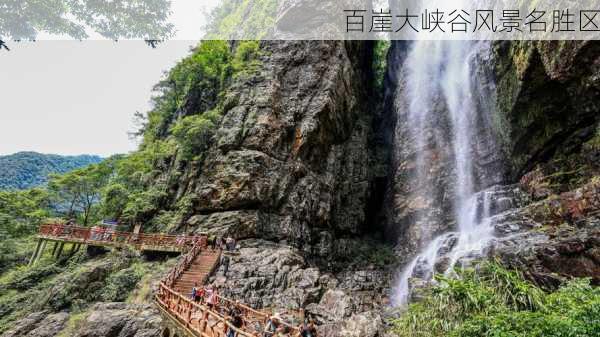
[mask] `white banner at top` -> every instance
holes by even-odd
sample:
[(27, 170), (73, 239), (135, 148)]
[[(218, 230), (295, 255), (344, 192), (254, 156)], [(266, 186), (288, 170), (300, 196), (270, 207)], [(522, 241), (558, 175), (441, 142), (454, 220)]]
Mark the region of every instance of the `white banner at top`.
[(351, 0), (118, 0), (107, 1), (87, 0), (59, 0), (47, 1), (25, 0), (0, 0), (0, 39), (8, 40), (57, 38), (66, 39), (134, 39), (157, 40), (175, 39), (180, 40), (216, 39), (231, 40), (364, 40), (388, 39), (399, 40), (594, 40), (600, 38), (600, 0), (539, 0), (535, 1), (517, 0), (401, 0), (379, 1)]

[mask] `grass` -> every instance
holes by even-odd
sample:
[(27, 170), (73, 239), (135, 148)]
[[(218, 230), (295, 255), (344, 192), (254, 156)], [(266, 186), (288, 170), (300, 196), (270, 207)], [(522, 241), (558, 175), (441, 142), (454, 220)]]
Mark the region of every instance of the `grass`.
[(88, 316), (88, 312), (78, 312), (74, 313), (71, 313), (68, 321), (65, 328), (55, 337), (70, 337), (75, 335), (75, 333), (81, 329), (83, 323)]
[(432, 287), (423, 301), (411, 304), (403, 315), (394, 322), (393, 332), (400, 337), (435, 337), (439, 336), (462, 337), (526, 337), (544, 337), (557, 336), (589, 337), (597, 336), (600, 329), (600, 288), (591, 286), (588, 279), (576, 279), (564, 285), (556, 292), (547, 293), (535, 285), (525, 280), (518, 271), (508, 270), (496, 263), (484, 263), (478, 268), (461, 271), (456, 279), (437, 277), (439, 285)]

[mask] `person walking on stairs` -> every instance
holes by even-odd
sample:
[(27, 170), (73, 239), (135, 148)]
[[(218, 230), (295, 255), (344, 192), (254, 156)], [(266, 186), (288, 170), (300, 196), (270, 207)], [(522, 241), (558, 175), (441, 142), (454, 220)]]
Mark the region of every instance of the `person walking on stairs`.
[(193, 286), (191, 292), (191, 297), (190, 295), (191, 300), (198, 302), (197, 300), (198, 290), (198, 285), (196, 281)]
[[(229, 320), (228, 320), (230, 325), (237, 329), (241, 329), (243, 325), (243, 320), (241, 316), (241, 313), (236, 309), (231, 309), (230, 312)], [(236, 337), (236, 333), (235, 330), (230, 327), (229, 326), (228, 331), (226, 337)]]
[(227, 277), (227, 273), (229, 268), (230, 260), (228, 256), (224, 255), (223, 255), (221, 259), (220, 263), (223, 267), (223, 276)]

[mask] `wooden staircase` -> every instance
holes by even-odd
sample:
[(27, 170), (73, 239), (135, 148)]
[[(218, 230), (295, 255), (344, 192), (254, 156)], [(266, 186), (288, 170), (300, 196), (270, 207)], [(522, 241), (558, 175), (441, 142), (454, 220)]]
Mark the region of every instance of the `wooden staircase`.
[(200, 287), (205, 284), (213, 270), (217, 265), (220, 258), (220, 250), (203, 249), (195, 258), (187, 269), (183, 271), (183, 272), (175, 282), (173, 289), (178, 293), (189, 296), (195, 282)]

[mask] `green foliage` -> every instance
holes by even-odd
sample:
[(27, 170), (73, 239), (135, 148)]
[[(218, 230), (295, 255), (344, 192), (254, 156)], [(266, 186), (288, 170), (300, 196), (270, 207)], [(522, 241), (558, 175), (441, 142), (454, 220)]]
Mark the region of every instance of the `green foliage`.
[(438, 277), (439, 285), (432, 288), (422, 302), (411, 304), (401, 318), (395, 321), (394, 332), (399, 336), (433, 336), (474, 337), (561, 336), (576, 336), (580, 337), (595, 336), (600, 329), (600, 324), (597, 319), (600, 308), (600, 288), (590, 286), (588, 279), (574, 280), (553, 293), (548, 294), (524, 279), (518, 272), (507, 270), (495, 263), (485, 263), (477, 270), (466, 270), (459, 273), (459, 278), (450, 278)]
[(88, 316), (90, 314), (87, 312), (73, 312), (69, 314), (69, 319), (65, 328), (55, 337), (68, 337), (75, 336), (77, 332), (81, 329), (82, 324)]
[[(278, 0), (223, 0), (221, 4), (214, 9), (208, 21), (210, 23), (205, 27), (207, 32), (206, 38), (224, 40), (236, 39), (241, 40), (251, 38), (255, 38), (260, 39), (264, 37), (269, 29), (273, 27), (277, 13)], [(238, 36), (239, 32), (244, 32), (246, 36)]]
[(63, 175), (51, 175), (49, 185), (49, 190), (54, 193), (59, 204), (67, 206), (66, 217), (73, 217), (76, 211), (80, 211), (82, 224), (86, 225), (95, 218), (96, 212), (96, 207), (101, 197), (100, 192), (102, 187), (106, 185), (108, 180), (112, 173), (113, 169), (111, 162), (107, 161), (102, 163), (91, 165), (87, 167), (75, 170)]
[(50, 155), (31, 152), (20, 152), (15, 154), (4, 156), (0, 156), (0, 190), (9, 189), (26, 189), (45, 185), (49, 174), (54, 173), (62, 174), (73, 170), (79, 168), (100, 162), (102, 158), (95, 156), (86, 155), (78, 156), (68, 156)]
[[(164, 263), (158, 262), (144, 262), (126, 252), (114, 252), (95, 258), (91, 259), (82, 251), (65, 263), (59, 263), (49, 258), (45, 258), (33, 267), (27, 266), (17, 267), (6, 273), (0, 279), (0, 335), (12, 326), (15, 321), (21, 319), (30, 313), (47, 310), (51, 312), (66, 311), (78, 313), (82, 313), (94, 303), (98, 301), (124, 301), (137, 286), (143, 276), (158, 271), (161, 275), (165, 272)], [(160, 275), (153, 275), (154, 282)], [(48, 246), (47, 252), (49, 255), (51, 250)]]
[(258, 59), (262, 54), (260, 50), (260, 44), (258, 40), (250, 40), (246, 41), (240, 41), (237, 46), (232, 60), (231, 65), (233, 72), (234, 76), (238, 78), (245, 75), (248, 75), (255, 71), (259, 68), (261, 64)]
[(148, 266), (141, 263), (135, 263), (127, 268), (118, 271), (112, 274), (106, 279), (106, 283), (100, 297), (103, 301), (108, 302), (125, 301), (130, 293), (148, 270)]
[(197, 114), (214, 108), (220, 93), (224, 88), (231, 72), (230, 63), (232, 57), (228, 43), (224, 41), (203, 41), (193, 52), (190, 56), (179, 62), (169, 73), (166, 78), (157, 84), (154, 89), (157, 94), (153, 99), (154, 107), (148, 114), (148, 119), (144, 133), (144, 143), (149, 144), (156, 140), (166, 136), (170, 124), (185, 110), (192, 109), (196, 111), (185, 111), (186, 114)]
[(21, 236), (32, 233), (36, 229), (36, 225), (44, 218), (50, 215), (48, 208), (50, 204), (50, 195), (45, 189), (35, 189), (20, 191), (0, 191), (0, 221), (3, 225), (2, 230), (4, 234), (13, 237)]
[(134, 1), (130, 0), (118, 1), (75, 1), (53, 0), (38, 1), (34, 0), (6, 1), (0, 14), (0, 38), (9, 39), (35, 39), (40, 30), (51, 34), (67, 35), (75, 39), (84, 39), (88, 37), (88, 32), (92, 30), (106, 38), (113, 40), (121, 38), (133, 39), (137, 38), (164, 39), (170, 37), (174, 32), (174, 27), (168, 20), (170, 13), (170, 2), (166, 0), (152, 0)]
[(600, 151), (600, 125), (599, 125), (596, 130), (595, 134), (594, 135), (589, 141), (584, 144), (584, 147), (590, 150), (595, 151)]
[(388, 51), (391, 45), (390, 41), (384, 40), (378, 40), (374, 41), (373, 62), (372, 66), (373, 70), (374, 84), (375, 90), (382, 93), (384, 83), (385, 73), (387, 69), (387, 57)]
[(0, 191), (0, 273), (19, 263), (23, 263), (28, 257), (32, 249), (32, 242), (26, 238), (36, 231), (39, 224), (43, 219), (51, 214), (49, 208), (51, 199), (49, 193), (41, 188), (21, 191)]
[(182, 157), (186, 159), (192, 159), (195, 154), (204, 152), (208, 147), (213, 136), (216, 123), (220, 116), (217, 110), (213, 110), (202, 114), (189, 116), (182, 119), (175, 123), (171, 129), (171, 132), (180, 146)]

